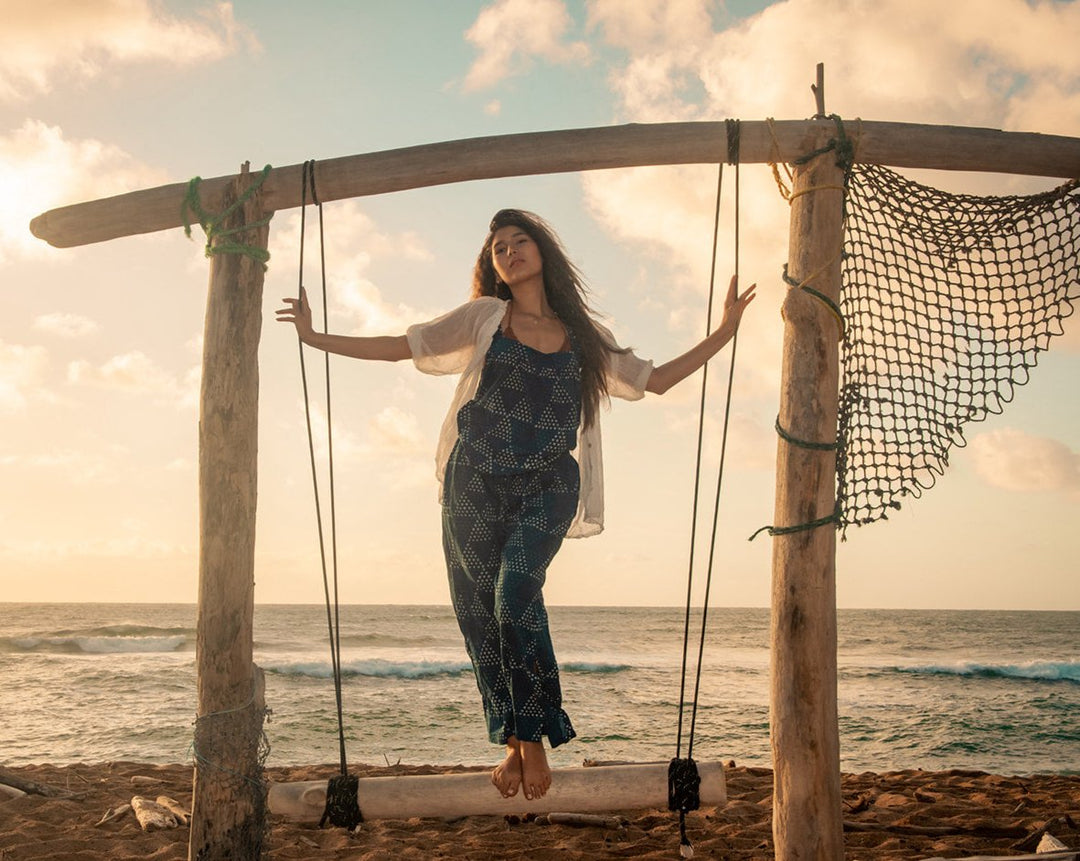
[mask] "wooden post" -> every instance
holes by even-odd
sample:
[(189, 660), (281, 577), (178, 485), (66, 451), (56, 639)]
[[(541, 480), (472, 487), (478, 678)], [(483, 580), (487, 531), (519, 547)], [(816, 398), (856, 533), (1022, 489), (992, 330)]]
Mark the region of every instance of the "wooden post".
[[(831, 524), (775, 536), (773, 545), (771, 721), (774, 764), (774, 838), (776, 859), (834, 861), (844, 857), (840, 788), (836, 669), (835, 526)], [(800, 441), (832, 443), (837, 432), (839, 323), (823, 301), (802, 289), (790, 289), (782, 308), (785, 325), (779, 420), (786, 433)], [(836, 152), (829, 151), (795, 170), (792, 195), (788, 274), (792, 278), (838, 302), (842, 232), (843, 173), (836, 165)], [(835, 503), (836, 456), (833, 451), (804, 448), (782, 439), (778, 443), (775, 526), (792, 527), (832, 515)]]
[[(264, 264), (243, 253), (212, 254), (205, 326), (199, 435), (200, 559), (197, 634), (197, 714), (194, 749), (196, 761), (189, 860), (260, 858), (265, 822), (261, 751), (264, 706), (261, 671), (252, 662), (257, 452), (258, 363)], [(262, 217), (258, 192), (227, 218), (226, 229), (251, 224)], [(213, 242), (230, 241), (266, 249), (269, 228), (263, 224)], [(245, 169), (222, 198), (221, 210), (237, 199), (251, 181)]]

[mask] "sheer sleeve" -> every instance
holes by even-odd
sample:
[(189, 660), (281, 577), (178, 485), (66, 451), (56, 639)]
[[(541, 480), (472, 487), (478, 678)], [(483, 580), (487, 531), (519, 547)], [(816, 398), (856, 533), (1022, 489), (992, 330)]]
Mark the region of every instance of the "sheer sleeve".
[(412, 325), (407, 330), (406, 335), (415, 365), (420, 371), (431, 374), (450, 374), (462, 372), (468, 365), (475, 352), (483, 327), (491, 321), (503, 304), (502, 300), (492, 297), (481, 297), (458, 307), (428, 322)]
[(612, 350), (609, 354), (609, 366), (607, 378), (609, 396), (634, 401), (644, 397), (645, 389), (653, 369), (653, 361), (639, 358), (632, 350), (619, 353), (620, 348), (611, 332), (604, 326), (596, 324), (599, 331)]

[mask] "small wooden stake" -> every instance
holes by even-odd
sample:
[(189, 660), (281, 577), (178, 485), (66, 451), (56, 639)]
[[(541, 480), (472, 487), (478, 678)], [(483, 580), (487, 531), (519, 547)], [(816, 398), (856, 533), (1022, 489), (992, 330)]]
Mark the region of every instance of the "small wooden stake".
[[(773, 827), (776, 858), (782, 861), (834, 861), (844, 857), (841, 808), (836, 680), (835, 526), (830, 524), (773, 538), (771, 723), (775, 774)], [(839, 324), (824, 302), (801, 289), (790, 289), (782, 310), (785, 326), (779, 423), (794, 438), (811, 442), (833, 443), (837, 430), (839, 358)], [(794, 171), (790, 228), (789, 275), (838, 302), (842, 237), (843, 174), (830, 151)], [(835, 502), (836, 453), (800, 447), (781, 439), (778, 444), (775, 521), (777, 527), (798, 526), (832, 514)]]
[[(264, 264), (245, 254), (225, 253), (212, 256), (205, 326), (200, 423), (200, 572), (197, 629), (197, 685), (198, 719), (195, 735), (196, 762), (189, 860), (260, 858), (264, 829), (262, 789), (245, 782), (258, 775), (263, 705), (262, 676), (252, 661), (257, 451), (258, 366)], [(232, 215), (226, 228), (251, 224), (262, 217), (258, 192)], [(268, 225), (261, 225), (228, 238), (254, 247), (267, 248)], [(238, 198), (251, 182), (245, 170), (222, 199), (222, 209)]]
[(815, 97), (816, 109), (815, 119), (823, 119), (827, 117), (825, 110), (824, 68), (824, 63), (818, 63), (816, 69), (816, 83), (810, 86)]

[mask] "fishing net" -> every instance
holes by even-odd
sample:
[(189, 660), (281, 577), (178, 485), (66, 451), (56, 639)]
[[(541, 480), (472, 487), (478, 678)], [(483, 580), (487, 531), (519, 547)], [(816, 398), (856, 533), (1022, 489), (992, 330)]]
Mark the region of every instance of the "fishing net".
[(241, 707), (200, 716), (196, 719), (192, 750), (196, 768), (196, 783), (204, 779), (213, 785), (213, 790), (203, 795), (208, 804), (220, 801), (219, 809), (201, 811), (201, 815), (214, 824), (214, 832), (221, 845), (189, 847), (190, 857), (198, 860), (222, 857), (224, 851), (232, 852), (234, 857), (254, 860), (264, 857), (269, 841), (269, 822), (266, 815), (267, 786), (263, 768), (271, 750), (263, 726), (269, 710), (264, 706), (260, 681), (251, 699)]
[(919, 498), (947, 468), (950, 448), (965, 445), (964, 426), (1001, 412), (1062, 327), (1080, 291), (1080, 179), (1036, 195), (988, 197), (951, 194), (911, 181), (888, 169), (860, 163), (851, 169), (848, 179), (840, 309), (844, 323), (838, 439), (837, 519), (840, 530), (881, 520), (906, 497)]

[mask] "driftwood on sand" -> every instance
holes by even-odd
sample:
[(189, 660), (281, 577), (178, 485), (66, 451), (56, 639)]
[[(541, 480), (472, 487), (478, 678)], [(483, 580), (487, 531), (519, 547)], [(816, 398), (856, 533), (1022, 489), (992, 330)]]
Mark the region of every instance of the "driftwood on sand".
[(131, 806), (134, 811), (141, 828), (145, 831), (173, 828), (188, 824), (189, 814), (177, 801), (166, 796), (159, 796), (154, 800), (141, 796), (134, 796), (131, 801)]
[(70, 798), (76, 794), (68, 790), (48, 785), (28, 779), (17, 773), (0, 767), (0, 784), (13, 788), (29, 795), (37, 795), (58, 798)]
[(617, 830), (627, 827), (629, 821), (623, 817), (566, 812), (552, 812), (544, 816), (537, 817), (537, 822), (541, 824), (558, 825), (576, 827), (590, 827)]
[(116, 820), (122, 817), (132, 810), (131, 803), (125, 803), (116, 807), (110, 807), (97, 823), (96, 822), (94, 827), (99, 827), (103, 825)]

